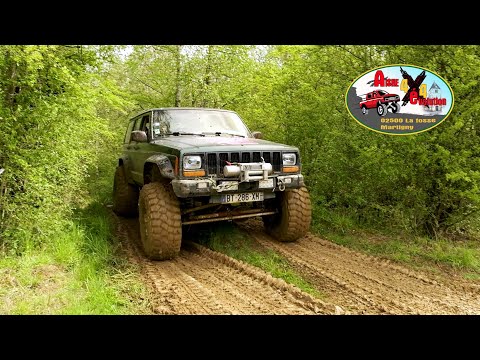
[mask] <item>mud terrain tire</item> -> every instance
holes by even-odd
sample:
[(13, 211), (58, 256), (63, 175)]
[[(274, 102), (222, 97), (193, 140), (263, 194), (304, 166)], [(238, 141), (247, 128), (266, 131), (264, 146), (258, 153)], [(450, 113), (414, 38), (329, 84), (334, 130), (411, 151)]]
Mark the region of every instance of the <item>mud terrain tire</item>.
[(387, 112), (387, 108), (385, 104), (379, 103), (377, 106), (377, 114), (380, 116), (384, 116)]
[(306, 187), (301, 187), (303, 188), (284, 191), (278, 194), (278, 207), (279, 213), (272, 216), (266, 216), (263, 218), (266, 231), (280, 242), (292, 242), (302, 237), (308, 232), (311, 221), (311, 204), (309, 194)]
[(113, 211), (119, 215), (124, 216), (135, 216), (138, 211), (138, 202), (139, 194), (138, 189), (134, 186), (128, 183), (125, 175), (125, 171), (123, 166), (117, 166), (115, 173), (114, 179), (113, 196)]
[(144, 251), (148, 258), (155, 260), (163, 260), (170, 259), (178, 255), (180, 251), (182, 235), (180, 204), (170, 185), (158, 182), (153, 182), (143, 186), (140, 192), (139, 205), (139, 216), (141, 239)]

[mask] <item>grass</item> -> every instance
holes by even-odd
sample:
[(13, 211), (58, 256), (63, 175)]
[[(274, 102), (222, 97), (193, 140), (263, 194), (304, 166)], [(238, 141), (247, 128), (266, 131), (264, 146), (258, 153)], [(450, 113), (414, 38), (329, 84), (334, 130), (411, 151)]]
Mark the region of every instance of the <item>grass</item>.
[(354, 226), (343, 227), (341, 231), (328, 229), (317, 223), (312, 226), (312, 231), (325, 238), (338, 244), (376, 256), (381, 256), (395, 261), (430, 270), (438, 271), (439, 267), (445, 270), (461, 273), (467, 279), (476, 280), (480, 279), (480, 242), (475, 240), (452, 240), (444, 238), (434, 239), (399, 233), (385, 232), (355, 228)]
[(104, 205), (108, 199), (110, 191), (98, 191), (99, 196), (91, 198), (84, 208), (77, 210), (72, 219), (66, 220), (63, 230), (41, 248), (29, 249), (20, 256), (10, 255), (0, 257), (0, 314), (135, 314), (150, 313), (149, 296), (135, 268), (119, 254), (117, 241), (114, 237), (109, 211)]
[(218, 223), (196, 232), (196, 236), (200, 239), (200, 243), (215, 251), (217, 251), (260, 268), (274, 276), (283, 280), (318, 298), (324, 298), (324, 295), (320, 293), (317, 289), (293, 270), (286, 260), (274, 251), (264, 248), (259, 245), (255, 244), (253, 240), (240, 231), (235, 225), (228, 223)]

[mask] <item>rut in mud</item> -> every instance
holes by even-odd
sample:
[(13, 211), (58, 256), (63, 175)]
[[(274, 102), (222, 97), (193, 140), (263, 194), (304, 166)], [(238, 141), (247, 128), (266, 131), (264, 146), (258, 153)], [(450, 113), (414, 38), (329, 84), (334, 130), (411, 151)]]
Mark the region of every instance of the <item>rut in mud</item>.
[(321, 292), (327, 296), (327, 300), (338, 305), (348, 312), (354, 314), (480, 314), (480, 287), (470, 284), (433, 279), (432, 276), (413, 271), (388, 261), (359, 253), (309, 234), (295, 243), (278, 243), (264, 232), (261, 221), (250, 220), (239, 226), (245, 231), (245, 236), (251, 236), (263, 247), (276, 251), (288, 260), (290, 264)]
[(138, 264), (153, 290), (155, 313), (166, 314), (339, 314), (344, 312), (340, 307), (319, 300), (280, 279), (276, 279), (262, 270), (213, 251), (194, 243), (184, 243), (178, 257), (172, 260), (158, 262), (148, 260), (139, 249), (139, 232), (138, 219), (128, 219), (115, 217), (118, 235), (130, 261)]

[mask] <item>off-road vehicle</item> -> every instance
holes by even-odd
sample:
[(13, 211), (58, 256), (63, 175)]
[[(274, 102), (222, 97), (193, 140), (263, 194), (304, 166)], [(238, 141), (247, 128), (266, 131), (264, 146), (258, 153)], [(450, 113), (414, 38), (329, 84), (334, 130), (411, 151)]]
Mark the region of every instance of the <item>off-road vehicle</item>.
[(369, 109), (376, 108), (378, 116), (383, 116), (387, 113), (389, 109), (394, 113), (396, 113), (400, 110), (400, 106), (398, 103), (400, 99), (398, 94), (391, 94), (383, 90), (376, 90), (363, 95), (362, 101), (360, 101), (359, 105), (361, 109), (363, 114), (366, 115)]
[(266, 231), (280, 241), (291, 242), (301, 237), (308, 231), (311, 220), (311, 203), (301, 170), (300, 154), (298, 148), (263, 140), (260, 132), (251, 133), (237, 113), (227, 110), (199, 108), (157, 108), (143, 111), (130, 119), (124, 139), (123, 151), (118, 161), (114, 181), (114, 211), (121, 216), (135, 216), (138, 211), (142, 245), (147, 256), (152, 259), (161, 260), (174, 257), (179, 253), (182, 239), (182, 228), (195, 224), (262, 216)]

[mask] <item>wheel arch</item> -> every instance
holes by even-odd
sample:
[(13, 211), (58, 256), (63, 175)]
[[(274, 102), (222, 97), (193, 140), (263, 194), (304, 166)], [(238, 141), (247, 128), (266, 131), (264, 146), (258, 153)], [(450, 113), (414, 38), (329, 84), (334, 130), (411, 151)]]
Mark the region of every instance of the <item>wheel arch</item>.
[(124, 157), (120, 157), (118, 160), (118, 166), (124, 166), (126, 159)]
[(144, 185), (155, 181), (166, 182), (171, 180), (175, 178), (177, 174), (178, 170), (178, 161), (176, 155), (170, 158), (166, 155), (161, 154), (157, 154), (150, 157), (145, 161), (143, 173)]

